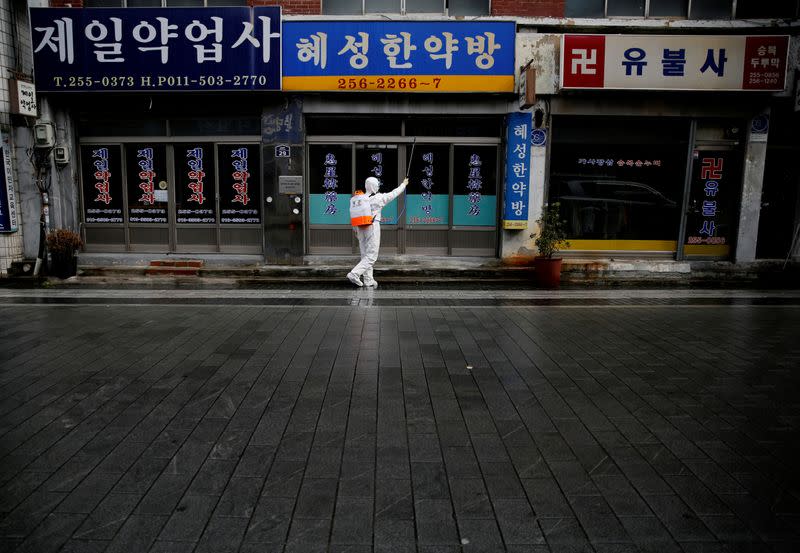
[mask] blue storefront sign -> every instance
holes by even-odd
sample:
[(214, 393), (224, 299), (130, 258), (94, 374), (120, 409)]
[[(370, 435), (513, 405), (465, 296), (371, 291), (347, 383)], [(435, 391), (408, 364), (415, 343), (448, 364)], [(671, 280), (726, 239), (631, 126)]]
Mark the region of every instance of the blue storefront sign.
[(532, 118), (530, 113), (516, 112), (508, 114), (507, 133), (506, 160), (503, 229), (526, 229), (528, 221), (530, 173), (531, 154), (530, 154)]
[(514, 92), (515, 22), (478, 22), (352, 21), (291, 21), (284, 24), (283, 83), (284, 90), (414, 92)]
[(37, 90), (42, 91), (112, 91), (210, 90), (281, 90), (281, 19), (279, 7), (194, 8), (165, 9), (157, 8), (31, 8), (30, 13)]

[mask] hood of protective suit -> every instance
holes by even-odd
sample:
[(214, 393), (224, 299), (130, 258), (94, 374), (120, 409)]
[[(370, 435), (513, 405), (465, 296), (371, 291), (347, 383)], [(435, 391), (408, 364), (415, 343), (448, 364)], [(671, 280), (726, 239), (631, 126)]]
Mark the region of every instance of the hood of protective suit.
[(365, 184), (366, 193), (370, 195), (378, 193), (380, 185), (380, 181), (374, 177), (370, 177), (366, 179)]

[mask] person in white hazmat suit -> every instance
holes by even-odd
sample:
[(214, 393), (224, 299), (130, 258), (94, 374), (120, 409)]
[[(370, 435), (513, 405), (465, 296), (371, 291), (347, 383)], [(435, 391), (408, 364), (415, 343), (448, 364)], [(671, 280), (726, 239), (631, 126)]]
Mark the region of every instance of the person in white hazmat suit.
[(361, 258), (359, 262), (347, 275), (348, 280), (357, 286), (370, 286), (377, 287), (377, 283), (373, 277), (373, 266), (378, 256), (380, 245), (380, 233), (381, 209), (399, 196), (405, 189), (408, 183), (408, 177), (395, 189), (387, 193), (379, 193), (380, 181), (374, 177), (368, 177), (365, 182), (366, 195), (363, 191), (357, 190), (355, 195), (351, 199), (350, 209), (351, 217), (351, 223), (358, 239)]

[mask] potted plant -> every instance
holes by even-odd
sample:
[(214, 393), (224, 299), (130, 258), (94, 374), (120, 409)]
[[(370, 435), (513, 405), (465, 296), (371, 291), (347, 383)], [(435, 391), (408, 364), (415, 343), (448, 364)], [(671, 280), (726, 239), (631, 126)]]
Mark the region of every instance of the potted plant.
[(561, 249), (570, 245), (566, 238), (565, 225), (566, 221), (560, 218), (560, 204), (556, 202), (545, 206), (541, 217), (536, 221), (539, 226), (539, 235), (531, 234), (539, 253), (535, 260), (534, 266), (535, 270), (534, 275), (536, 283), (540, 286), (548, 288), (557, 288), (560, 284), (562, 259), (552, 257)]
[(48, 249), (51, 255), (52, 267), (52, 274), (62, 279), (77, 275), (77, 251), (82, 245), (82, 240), (78, 234), (68, 229), (56, 229), (48, 234), (46, 238)]

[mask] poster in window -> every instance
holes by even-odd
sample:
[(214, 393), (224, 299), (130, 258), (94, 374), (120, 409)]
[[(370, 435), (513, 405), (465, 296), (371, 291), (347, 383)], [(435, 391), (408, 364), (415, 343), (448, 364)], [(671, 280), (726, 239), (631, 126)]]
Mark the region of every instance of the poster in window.
[(496, 227), (497, 195), (497, 148), (493, 146), (454, 146), (454, 174), (453, 225), (458, 226), (481, 226)]
[[(450, 174), (449, 145), (416, 144), (413, 154), (413, 158), (409, 160), (409, 184), (406, 191), (406, 223), (410, 225), (449, 225), (449, 180)], [(411, 153), (411, 148), (407, 148), (409, 158)]]
[[(396, 145), (379, 146), (375, 145), (357, 146), (356, 153), (356, 183), (363, 184), (368, 177), (375, 177), (381, 182), (380, 193), (390, 192), (399, 185), (397, 174), (398, 150)], [(398, 213), (398, 201), (395, 200), (383, 208), (381, 212), (382, 224), (387, 225), (397, 225)]]
[(213, 143), (184, 143), (175, 145), (174, 149), (176, 184), (176, 197), (177, 223), (200, 224), (216, 224), (216, 191), (214, 173), (215, 164)]
[(740, 190), (742, 157), (741, 153), (733, 150), (701, 150), (695, 152), (690, 193), (687, 212), (685, 245), (687, 254), (723, 256), (730, 252), (730, 246), (736, 231), (735, 225), (737, 218), (737, 198)]
[(675, 241), (679, 223), (679, 206), (682, 198), (686, 159), (686, 144), (622, 144), (589, 142), (583, 143), (557, 143), (552, 146), (549, 202), (560, 202), (560, 212), (566, 223), (567, 238), (591, 240), (650, 240)]
[(350, 225), (349, 208), (349, 203), (353, 188), (352, 165), (352, 151), (350, 145), (329, 144), (331, 145), (309, 145), (309, 185), (310, 189), (309, 208), (309, 220), (311, 225)]
[(121, 149), (119, 145), (89, 145), (81, 147), (81, 161), (83, 181), (83, 199), (85, 218), (85, 223), (92, 224), (119, 224), (123, 223), (122, 205), (123, 207), (121, 164)]
[(218, 148), (219, 161), (220, 211), (220, 224), (257, 224), (261, 223), (260, 176), (260, 146), (253, 144), (220, 144)]
[(168, 223), (168, 188), (166, 154), (166, 146), (162, 144), (140, 143), (126, 145), (126, 165), (128, 204), (128, 219), (130, 223), (147, 223), (164, 224)]

